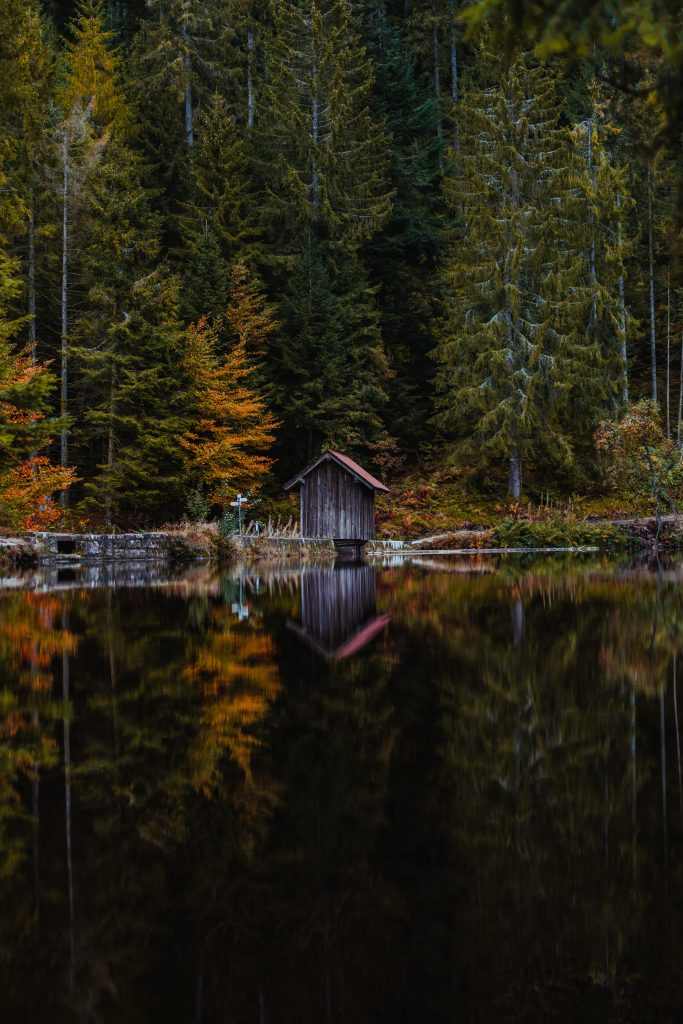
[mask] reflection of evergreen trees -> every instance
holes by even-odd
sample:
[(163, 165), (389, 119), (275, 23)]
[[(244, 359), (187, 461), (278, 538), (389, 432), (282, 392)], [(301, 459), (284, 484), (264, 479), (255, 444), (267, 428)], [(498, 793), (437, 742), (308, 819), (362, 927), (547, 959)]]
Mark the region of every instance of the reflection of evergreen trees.
[(269, 1021), (536, 1020), (545, 1018), (628, 1021), (669, 1019), (683, 992), (679, 857), (683, 820), (674, 660), (680, 646), (681, 598), (674, 583), (605, 575), (598, 569), (567, 574), (501, 572), (476, 578), (398, 570), (378, 575), (377, 612), (392, 612), (392, 625), (356, 657), (333, 663), (313, 652), (286, 624), (300, 613), (296, 576), (226, 581), (206, 589), (9, 595), (0, 599), (0, 896), (5, 912), (0, 928), (0, 1017), (25, 1021)]

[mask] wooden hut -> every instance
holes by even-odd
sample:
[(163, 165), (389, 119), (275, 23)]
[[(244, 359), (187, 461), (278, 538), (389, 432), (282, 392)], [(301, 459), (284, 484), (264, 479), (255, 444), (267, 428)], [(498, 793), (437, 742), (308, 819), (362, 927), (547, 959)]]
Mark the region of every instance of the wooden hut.
[(300, 492), (300, 513), (301, 535), (303, 539), (318, 539), (331, 538), (337, 543), (358, 546), (375, 537), (374, 510), (376, 492), (388, 492), (388, 488), (365, 470), (351, 458), (333, 450), (327, 450), (311, 462), (283, 486), (288, 491), (298, 487)]

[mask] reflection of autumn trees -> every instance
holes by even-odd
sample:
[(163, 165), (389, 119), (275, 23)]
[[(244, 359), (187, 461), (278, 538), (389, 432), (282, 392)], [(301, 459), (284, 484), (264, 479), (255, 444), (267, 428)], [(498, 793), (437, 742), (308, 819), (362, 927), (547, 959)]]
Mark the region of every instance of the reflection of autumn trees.
[(57, 743), (52, 733), (55, 720), (61, 712), (58, 698), (52, 692), (54, 659), (76, 650), (76, 640), (72, 633), (62, 627), (59, 616), (60, 604), (56, 597), (48, 594), (15, 593), (0, 600), (0, 866), (0, 874), (10, 878), (22, 857), (20, 850), (28, 829), (19, 829), (10, 840), (12, 820), (23, 818), (26, 827), (28, 816), (22, 810), (18, 787), (22, 779), (36, 783), (41, 769), (55, 764), (58, 756)]
[(22, 991), (31, 992), (33, 938), (43, 915), (41, 906), (40, 829), (43, 796), (42, 783), (59, 762), (59, 721), (70, 712), (53, 688), (55, 667), (62, 658), (76, 651), (76, 638), (63, 624), (60, 600), (49, 594), (15, 593), (0, 598), (0, 904), (3, 908), (0, 930), (0, 992), (7, 991), (10, 981)]
[[(227, 1004), (236, 1022), (263, 1019), (281, 1022), (329, 1019), (367, 1021), (372, 1001), (386, 985), (387, 938), (401, 914), (399, 895), (378, 864), (395, 730), (387, 686), (388, 674), (381, 643), (372, 648), (370, 657), (333, 664), (319, 656), (286, 627), (286, 615), (293, 611), (283, 603), (283, 618), (265, 616), (277, 646), (282, 692), (259, 734), (264, 743), (251, 751), (254, 776), (263, 771), (265, 758), (277, 781), (277, 801), (255, 844), (243, 851), (241, 859), (226, 866), (225, 846), (218, 843), (202, 855), (207, 869), (196, 876), (196, 900), (202, 914), (205, 1013), (208, 1020), (217, 1020)], [(225, 820), (225, 803), (217, 811)]]
[(607, 615), (601, 659), (601, 666), (608, 679), (627, 684), (642, 694), (655, 695), (667, 682), (673, 654), (683, 649), (683, 593), (677, 585), (662, 586), (653, 581), (641, 583), (638, 587), (621, 588), (621, 601), (612, 603)]
[(187, 671), (187, 678), (200, 689), (203, 699), (198, 740), (191, 755), (193, 780), (196, 786), (207, 795), (216, 787), (221, 775), (221, 758), (227, 753), (239, 765), (247, 779), (251, 779), (251, 755), (258, 740), (252, 728), (265, 716), (281, 689), (275, 659), (275, 649), (271, 639), (256, 619), (237, 625), (221, 607), (214, 609), (205, 637), (195, 651)]
[[(378, 574), (377, 611), (392, 613), (392, 625), (357, 656), (335, 664), (315, 654), (286, 624), (299, 614), (296, 575), (228, 578), (202, 586), (60, 595), (14, 594), (0, 600), (0, 898), (7, 910), (0, 926), (0, 1016), (36, 1024), (51, 1021), (222, 1021), (227, 1007), (234, 1024), (312, 1020), (462, 1020), (622, 1019), (620, 1006), (638, 997), (639, 977), (656, 989), (660, 1020), (683, 989), (683, 923), (677, 906), (683, 878), (675, 852), (683, 835), (672, 661), (680, 648), (681, 599), (676, 588), (652, 576), (634, 583), (595, 566), (579, 572), (522, 572), (509, 567), (477, 577), (400, 569)], [(71, 800), (69, 830), (64, 800), (68, 773)]]
[(34, 692), (51, 690), (53, 684), (52, 661), (65, 652), (74, 653), (76, 646), (76, 639), (69, 631), (62, 628), (59, 617), (62, 606), (58, 595), (47, 593), (22, 592), (3, 597), (0, 607), (0, 664), (4, 679), (14, 686), (26, 687)]

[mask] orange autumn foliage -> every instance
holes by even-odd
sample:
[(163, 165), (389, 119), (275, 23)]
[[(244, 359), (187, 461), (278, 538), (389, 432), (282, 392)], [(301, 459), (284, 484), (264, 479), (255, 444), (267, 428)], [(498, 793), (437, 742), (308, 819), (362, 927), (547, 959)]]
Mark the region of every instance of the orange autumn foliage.
[(38, 530), (47, 528), (59, 519), (60, 511), (52, 495), (69, 487), (75, 476), (74, 470), (53, 465), (47, 456), (35, 454), (49, 442), (53, 426), (46, 418), (42, 409), (47, 406), (54, 379), (47, 363), (36, 363), (27, 351), (13, 352), (4, 338), (0, 344), (0, 524), (11, 529)]
[(70, 486), (75, 477), (75, 470), (54, 465), (44, 456), (36, 456), (25, 460), (0, 477), (0, 507), (3, 519), (7, 524), (23, 530), (44, 530), (56, 522), (61, 514), (61, 510), (54, 500), (53, 494)]
[(233, 348), (222, 359), (218, 354), (218, 330), (204, 317), (198, 323), (189, 327), (186, 357), (186, 367), (192, 378), (198, 417), (195, 427), (182, 438), (182, 443), (191, 456), (191, 466), (199, 484), (207, 488), (212, 501), (223, 502), (226, 494), (239, 490), (257, 489), (260, 481), (272, 466), (272, 460), (264, 454), (272, 444), (277, 423), (252, 384), (253, 370), (246, 352), (247, 338), (240, 336)]

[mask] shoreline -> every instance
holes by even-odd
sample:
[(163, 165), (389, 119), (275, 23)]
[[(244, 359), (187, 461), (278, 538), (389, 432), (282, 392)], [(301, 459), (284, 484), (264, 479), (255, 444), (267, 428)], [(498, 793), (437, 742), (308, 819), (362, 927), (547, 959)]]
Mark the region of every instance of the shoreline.
[[(53, 532), (31, 533), (0, 537), (0, 570), (12, 570), (44, 567), (73, 568), (90, 565), (117, 564), (189, 565), (199, 563), (227, 566), (237, 561), (308, 560), (334, 559), (337, 553), (331, 540), (311, 541), (292, 536), (282, 537), (252, 536), (221, 538), (215, 528), (201, 525), (196, 527), (111, 534)], [(498, 526), (451, 530), (409, 541), (377, 539), (366, 544), (365, 557), (444, 555), (602, 553), (608, 554), (629, 551), (673, 551), (683, 549), (683, 516), (661, 516), (659, 538), (654, 515), (619, 519), (558, 523), (558, 543), (547, 542), (544, 535), (544, 525), (522, 520), (501, 522)], [(512, 535), (506, 544), (505, 529)]]

